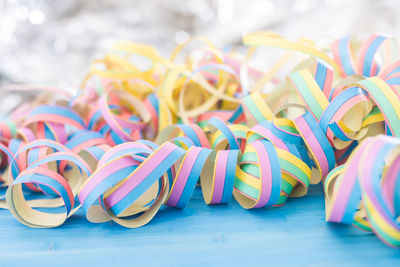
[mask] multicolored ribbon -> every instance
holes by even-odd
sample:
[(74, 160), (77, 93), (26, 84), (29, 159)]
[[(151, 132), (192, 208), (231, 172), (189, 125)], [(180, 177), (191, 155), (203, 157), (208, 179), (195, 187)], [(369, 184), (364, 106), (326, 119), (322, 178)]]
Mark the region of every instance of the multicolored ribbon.
[(398, 219), (400, 212), (398, 199), (400, 199), (400, 163), (400, 156), (398, 150), (400, 143), (399, 139), (385, 136), (379, 136), (367, 139), (357, 147), (355, 151), (347, 162), (330, 173), (325, 182), (325, 186), (327, 213), (327, 221), (353, 224), (358, 227), (367, 231), (373, 231), (382, 241), (391, 246), (396, 247), (400, 245), (400, 225)]
[[(348, 37), (335, 41), (328, 52), (317, 47), (313, 41), (302, 38), (297, 41), (290, 41), (274, 33), (257, 32), (244, 35), (242, 42), (250, 47), (245, 58), (234, 51), (221, 52), (207, 38), (194, 38), (176, 48), (167, 59), (151, 46), (126, 41), (117, 43), (103, 59), (95, 60), (78, 93), (74, 96), (53, 88), (6, 87), (11, 92), (43, 89), (47, 94), (21, 106), (0, 121), (0, 181), (7, 191), (0, 199), (0, 207), (9, 209), (20, 222), (31, 227), (55, 227), (60, 225), (81, 206), (89, 221), (98, 223), (112, 220), (121, 225), (132, 228), (142, 226), (151, 220), (163, 204), (173, 207), (186, 208), (196, 186), (200, 186), (206, 204), (227, 204), (233, 198), (245, 209), (284, 205), (289, 197), (300, 197), (307, 193), (309, 185), (325, 182), (327, 221), (353, 224), (365, 230), (373, 230), (386, 244), (400, 247), (400, 231), (398, 221), (400, 209), (398, 146), (400, 134), (400, 62), (397, 57), (398, 45), (394, 39), (379, 35), (372, 35), (364, 42), (356, 42)], [(279, 60), (265, 73), (251, 65), (256, 47), (276, 47), (285, 50)], [(129, 60), (132, 54), (146, 58), (152, 64), (145, 70)], [(287, 62), (297, 66), (292, 70), (284, 69)], [(188, 53), (184, 53), (188, 44), (197, 47)], [(278, 71), (288, 73), (283, 79), (278, 77)]]

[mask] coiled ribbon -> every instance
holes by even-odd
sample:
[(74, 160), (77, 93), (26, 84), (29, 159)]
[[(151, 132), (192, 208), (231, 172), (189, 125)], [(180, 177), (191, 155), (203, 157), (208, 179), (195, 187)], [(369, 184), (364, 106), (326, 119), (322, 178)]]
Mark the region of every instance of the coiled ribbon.
[[(289, 197), (305, 196), (310, 184), (325, 183), (327, 221), (353, 224), (367, 231), (373, 230), (381, 240), (392, 246), (400, 246), (400, 232), (398, 222), (400, 202), (400, 184), (398, 180), (398, 145), (400, 134), (400, 61), (396, 59), (398, 42), (385, 36), (373, 35), (362, 43), (348, 37), (335, 41), (329, 49), (320, 50), (313, 41), (302, 38), (294, 42), (269, 32), (256, 32), (244, 36), (243, 43), (251, 47), (244, 58), (234, 51), (221, 52), (205, 37), (196, 38), (176, 47), (169, 58), (164, 58), (151, 46), (124, 41), (115, 44), (104, 59), (95, 60), (78, 93), (74, 96), (51, 88), (7, 87), (9, 91), (37, 90), (47, 93), (16, 109), (0, 123), (1, 181), (7, 190), (0, 203), (1, 207), (8, 208), (19, 221), (31, 227), (58, 227), (81, 206), (90, 222), (114, 221), (126, 227), (134, 228), (148, 223), (163, 205), (180, 208), (186, 207), (196, 186), (201, 186), (205, 204), (226, 204), (233, 198), (245, 209), (284, 205)], [(288, 51), (265, 73), (252, 66), (250, 60), (260, 46), (281, 48)], [(283, 79), (276, 78), (279, 71), (289, 62), (297, 64)], [(130, 60), (132, 54), (142, 57), (150, 63), (146, 69)], [(185, 53), (191, 43), (202, 43), (201, 47)]]

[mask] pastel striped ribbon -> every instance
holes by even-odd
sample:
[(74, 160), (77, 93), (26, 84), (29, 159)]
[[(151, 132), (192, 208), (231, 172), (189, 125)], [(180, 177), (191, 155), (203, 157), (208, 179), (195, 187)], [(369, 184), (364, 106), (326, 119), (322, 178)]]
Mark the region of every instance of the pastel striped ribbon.
[[(400, 205), (398, 148), (400, 133), (400, 64), (396, 57), (397, 50), (393, 39), (379, 35), (372, 35), (362, 43), (355, 42), (348, 36), (333, 43), (331, 50), (333, 57), (318, 48), (313, 41), (303, 38), (293, 42), (271, 32), (257, 32), (244, 35), (243, 43), (251, 47), (243, 60), (233, 52), (219, 50), (206, 38), (196, 38), (177, 46), (168, 59), (161, 56), (153, 46), (119, 41), (104, 58), (94, 61), (90, 72), (82, 83), (82, 90), (73, 96), (52, 88), (41, 88), (47, 92), (59, 93), (61, 97), (38, 98), (19, 107), (0, 122), (0, 180), (7, 189), (6, 195), (0, 198), (0, 207), (7, 208), (23, 224), (33, 227), (55, 227), (60, 225), (81, 206), (89, 221), (98, 223), (111, 220), (126, 227), (134, 228), (147, 224), (164, 204), (172, 207), (185, 208), (189, 203), (196, 186), (200, 186), (206, 204), (227, 204), (233, 198), (245, 209), (284, 205), (289, 197), (306, 195), (309, 185), (324, 181), (327, 221), (353, 224), (365, 230), (374, 231), (386, 244), (400, 246), (398, 218)], [(289, 50), (265, 74), (251, 66), (249, 61), (257, 46)], [(297, 68), (282, 80), (275, 77), (296, 52), (307, 56), (305, 60), (296, 61)], [(151, 64), (146, 71), (127, 59), (133, 54), (147, 58)], [(193, 40), (201, 41), (202, 47), (184, 56), (183, 63), (178, 58)], [(30, 88), (8, 88), (11, 92), (30, 90)], [(34, 192), (40, 199), (30, 199), (30, 192)]]

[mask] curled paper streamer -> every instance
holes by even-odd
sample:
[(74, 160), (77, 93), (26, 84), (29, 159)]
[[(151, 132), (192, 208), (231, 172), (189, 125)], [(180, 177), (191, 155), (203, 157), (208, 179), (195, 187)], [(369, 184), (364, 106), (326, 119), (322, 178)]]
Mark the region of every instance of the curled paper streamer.
[(400, 139), (381, 135), (376, 137), (366, 139), (363, 143), (359, 145), (345, 164), (333, 170), (328, 176), (325, 182), (326, 210), (327, 221), (349, 224), (353, 224), (362, 229), (368, 231), (372, 231), (384, 242), (390, 246), (397, 247), (400, 245), (400, 227), (398, 219), (399, 215), (400, 183), (399, 179), (400, 175), (400, 158), (399, 151)]
[[(379, 152), (372, 151), (372, 143), (396, 143), (400, 134), (400, 64), (397, 58), (398, 44), (394, 39), (374, 34), (363, 42), (348, 37), (335, 41), (330, 48), (321, 49), (311, 40), (290, 41), (273, 33), (257, 32), (244, 36), (243, 43), (251, 47), (244, 57), (234, 51), (222, 52), (204, 37), (196, 38), (176, 47), (167, 59), (151, 46), (125, 41), (116, 43), (103, 59), (95, 60), (78, 93), (73, 96), (53, 88), (6, 87), (9, 91), (38, 90), (45, 94), (13, 111), (8, 118), (0, 123), (1, 180), (8, 191), (0, 203), (1, 207), (8, 208), (19, 221), (31, 227), (54, 227), (60, 225), (81, 206), (90, 222), (114, 221), (126, 227), (134, 228), (148, 223), (163, 205), (180, 208), (187, 206), (195, 187), (200, 184), (205, 204), (225, 204), (233, 198), (245, 209), (284, 205), (289, 197), (306, 196), (309, 185), (324, 182), (327, 201), (327, 220), (352, 224), (375, 231), (380, 238), (392, 246), (399, 246), (396, 219), (399, 201), (395, 179), (395, 147)], [(274, 47), (283, 50), (283, 56), (266, 73), (250, 65), (257, 47)], [(372, 170), (373, 176), (358, 168), (359, 164), (379, 157), (388, 159)], [(146, 68), (131, 61), (131, 54), (150, 62)], [(291, 70), (284, 69), (287, 62), (296, 66)], [(287, 70), (283, 79), (278, 78), (278, 72)], [(201, 47), (185, 51), (200, 41)], [(383, 134), (394, 137), (369, 138)]]

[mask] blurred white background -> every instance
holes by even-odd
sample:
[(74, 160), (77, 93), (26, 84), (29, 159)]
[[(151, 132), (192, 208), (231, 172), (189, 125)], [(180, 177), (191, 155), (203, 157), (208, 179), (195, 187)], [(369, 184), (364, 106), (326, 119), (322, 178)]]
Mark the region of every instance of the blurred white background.
[(0, 0), (0, 84), (11, 83), (26, 83), (57, 86), (67, 88), (77, 87), (88, 70), (91, 62), (95, 57), (101, 57), (114, 41), (124, 39), (153, 44), (165, 55), (177, 44), (183, 42), (193, 35), (205, 35), (221, 47), (228, 45), (240, 46), (243, 33), (259, 30), (275, 31), (291, 39), (303, 36), (327, 42), (349, 34), (367, 35), (371, 33), (379, 32), (396, 37), (400, 36), (400, 21), (399, 17), (400, 1), (394, 0), (264, 0), (243, 1), (237, 0), (193, 0), (189, 1), (175, 0), (170, 1), (160, 0), (58, 0)]

